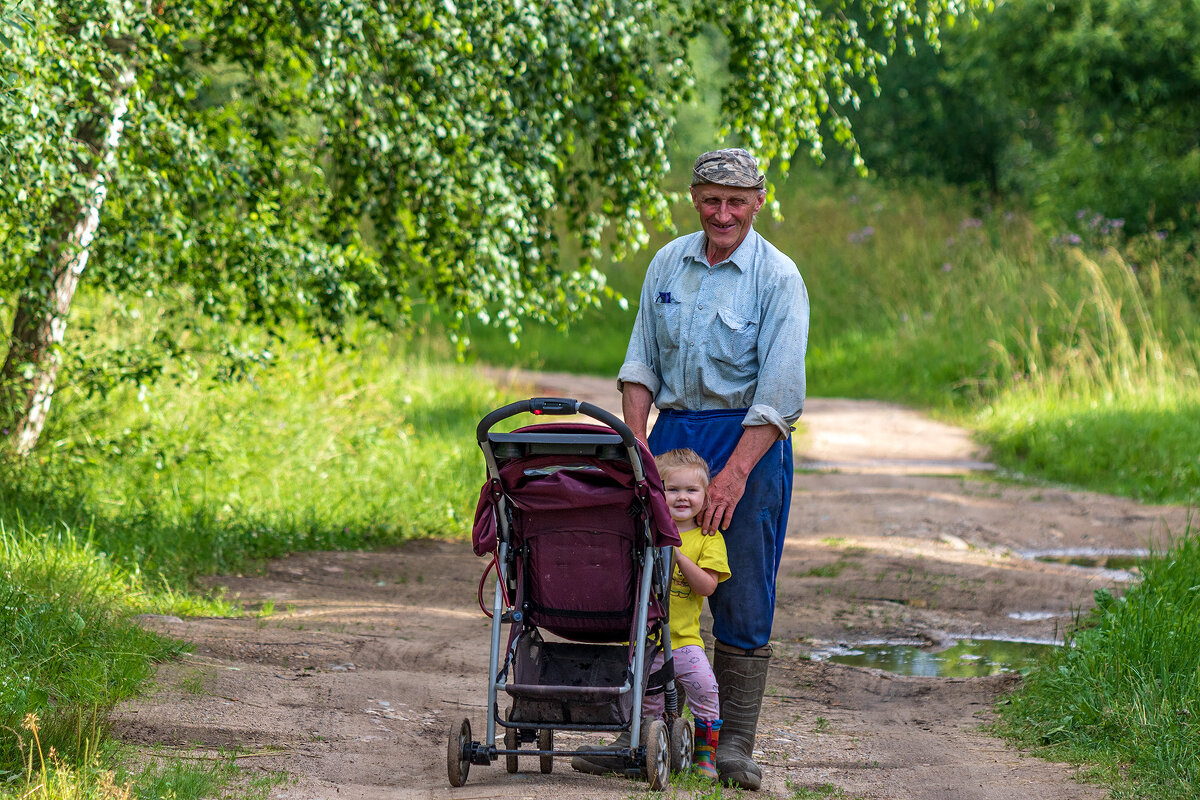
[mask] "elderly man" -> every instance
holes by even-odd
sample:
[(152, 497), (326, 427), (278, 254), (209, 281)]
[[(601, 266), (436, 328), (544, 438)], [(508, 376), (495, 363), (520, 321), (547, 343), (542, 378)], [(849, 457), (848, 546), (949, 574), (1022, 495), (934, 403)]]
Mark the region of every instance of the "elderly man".
[[(755, 159), (743, 149), (726, 149), (703, 154), (694, 162), (691, 197), (703, 230), (673, 240), (656, 254), (648, 269), (626, 358), (618, 377), (626, 423), (657, 454), (684, 446), (702, 454), (714, 475), (700, 523), (705, 532), (724, 531), (732, 576), (709, 599), (715, 642), (714, 672), (719, 685), (722, 720), (716, 762), (722, 782), (755, 791), (761, 787), (761, 770), (751, 757), (770, 658), (775, 582), (786, 530), (792, 482), (791, 426), (802, 413), (805, 394), (805, 361), (810, 301), (797, 265), (754, 230), (753, 221), (765, 201), (764, 178)], [(576, 756), (572, 765), (590, 773), (603, 765), (588, 756)], [(660, 410), (653, 432), (646, 438), (651, 402)]]

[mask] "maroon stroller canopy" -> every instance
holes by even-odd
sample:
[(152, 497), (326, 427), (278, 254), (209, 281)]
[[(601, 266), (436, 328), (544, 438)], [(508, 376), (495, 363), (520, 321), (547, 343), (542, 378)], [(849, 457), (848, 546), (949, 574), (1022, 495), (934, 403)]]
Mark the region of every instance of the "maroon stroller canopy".
[[(499, 480), (489, 480), (481, 489), (473, 530), (473, 549), (477, 556), (493, 552), (497, 544), (496, 506), (501, 496), (506, 496), (516, 509), (537, 514), (548, 512), (570, 513), (625, 514), (639, 506), (649, 523), (654, 545), (658, 547), (680, 544), (677, 528), (669, 513), (661, 483), (653, 458), (643, 443), (637, 442), (646, 481), (638, 486), (631, 464), (624, 460), (557, 454), (527, 456), (499, 461)], [(581, 423), (551, 423), (520, 428), (516, 433), (546, 434), (548, 441), (556, 434), (613, 433), (608, 427)]]

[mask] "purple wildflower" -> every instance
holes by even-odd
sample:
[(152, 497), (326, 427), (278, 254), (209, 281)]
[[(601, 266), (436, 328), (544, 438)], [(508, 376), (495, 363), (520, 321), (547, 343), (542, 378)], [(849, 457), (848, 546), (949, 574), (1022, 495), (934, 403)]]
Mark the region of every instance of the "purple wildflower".
[(860, 244), (871, 238), (875, 232), (874, 226), (866, 226), (859, 231), (848, 234), (847, 239), (850, 243)]

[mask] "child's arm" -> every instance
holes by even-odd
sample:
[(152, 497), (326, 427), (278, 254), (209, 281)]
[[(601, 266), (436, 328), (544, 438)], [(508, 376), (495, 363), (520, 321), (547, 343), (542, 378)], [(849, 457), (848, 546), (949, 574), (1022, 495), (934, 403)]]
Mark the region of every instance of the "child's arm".
[(715, 590), (719, 581), (718, 573), (713, 570), (699, 567), (695, 562), (686, 556), (676, 546), (675, 551), (675, 562), (678, 569), (694, 592), (698, 595), (708, 598)]

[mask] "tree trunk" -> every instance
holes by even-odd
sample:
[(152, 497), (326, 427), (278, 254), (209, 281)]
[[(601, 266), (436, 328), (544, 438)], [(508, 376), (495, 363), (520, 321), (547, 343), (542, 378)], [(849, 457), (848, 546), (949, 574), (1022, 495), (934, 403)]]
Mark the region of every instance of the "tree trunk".
[[(15, 312), (8, 354), (0, 373), (2, 410), (8, 423), (5, 429), (10, 447), (21, 457), (28, 455), (37, 443), (47, 418), (61, 363), (60, 350), (72, 301), (89, 256), (89, 248), (99, 225), (101, 209), (107, 196), (107, 182), (124, 127), (124, 118), (128, 108), (128, 91), (134, 80), (133, 70), (127, 69), (118, 78), (111, 118), (103, 141), (96, 143), (96, 167), (87, 182), (83, 202), (76, 212), (65, 208), (65, 227), (70, 226), (65, 240), (57, 240), (53, 235), (45, 237)], [(55, 233), (63, 229), (55, 225)]]

